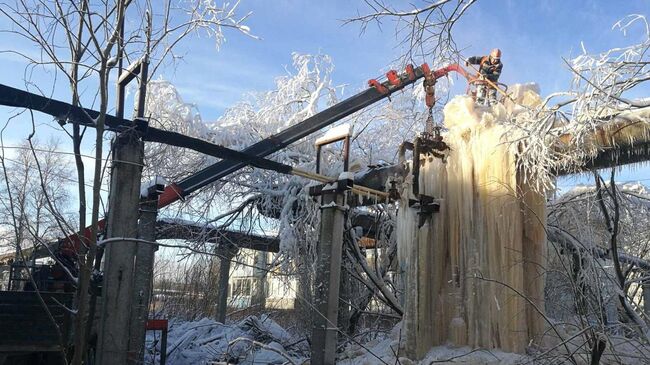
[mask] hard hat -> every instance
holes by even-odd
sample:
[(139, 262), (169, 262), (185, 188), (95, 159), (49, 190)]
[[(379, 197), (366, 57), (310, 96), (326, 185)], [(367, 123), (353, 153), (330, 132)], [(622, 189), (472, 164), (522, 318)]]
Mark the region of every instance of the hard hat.
[(500, 59), (501, 55), (501, 50), (497, 48), (496, 48), (492, 50), (490, 54), (490, 57), (494, 59)]

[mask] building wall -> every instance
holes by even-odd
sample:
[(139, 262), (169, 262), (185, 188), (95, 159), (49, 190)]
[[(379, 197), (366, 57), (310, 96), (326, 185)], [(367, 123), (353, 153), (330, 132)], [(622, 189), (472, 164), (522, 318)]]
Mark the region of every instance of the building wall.
[(266, 268), (259, 269), (255, 269), (256, 261), (264, 261), (262, 260), (256, 260), (256, 255), (263, 254), (267, 254), (266, 262), (272, 263), (276, 255), (272, 253), (261, 253), (247, 249), (241, 249), (239, 254), (235, 258), (231, 268), (229, 280), (229, 296), (228, 303), (229, 307), (234, 308), (243, 309), (251, 306), (253, 301), (252, 299), (256, 291), (259, 290), (259, 281), (264, 280), (264, 285), (263, 285), (265, 301), (264, 305), (266, 309), (293, 309), (295, 304), (297, 289), (297, 278), (292, 276), (280, 275), (275, 274), (272, 270), (267, 272)]

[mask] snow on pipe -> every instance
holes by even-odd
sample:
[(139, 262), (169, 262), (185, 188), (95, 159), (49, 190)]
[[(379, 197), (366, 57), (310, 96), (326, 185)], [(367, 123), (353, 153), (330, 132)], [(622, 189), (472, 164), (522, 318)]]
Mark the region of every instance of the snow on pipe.
[(575, 145), (587, 146), (584, 165), (573, 168), (562, 167), (558, 171), (558, 175), (563, 175), (595, 169), (612, 167), (648, 161), (650, 160), (650, 107), (625, 111), (610, 118), (602, 118), (608, 122), (599, 126), (582, 141), (570, 131), (563, 133), (558, 137), (568, 151)]

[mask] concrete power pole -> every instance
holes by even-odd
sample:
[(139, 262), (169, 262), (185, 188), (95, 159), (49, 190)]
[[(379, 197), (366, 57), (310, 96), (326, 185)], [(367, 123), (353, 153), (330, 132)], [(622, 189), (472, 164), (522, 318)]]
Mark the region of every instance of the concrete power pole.
[(216, 309), (215, 320), (222, 323), (225, 323), (227, 311), (227, 304), (229, 284), (228, 285), (230, 275), (231, 261), (238, 251), (236, 247), (229, 247), (218, 248), (216, 252), (220, 257), (220, 262), (218, 278), (218, 299), (216, 305)]
[[(337, 326), (342, 331), (345, 333), (349, 333), (351, 323), (351, 316), (352, 312), (350, 303), (352, 302), (353, 298), (357, 298), (358, 291), (355, 291), (354, 284), (356, 280), (344, 267), (352, 267), (349, 257), (342, 253), (341, 274), (340, 273), (339, 304)], [(343, 248), (344, 253), (347, 248)]]
[(315, 282), (317, 283), (315, 293), (311, 347), (311, 365), (334, 365), (336, 359), (337, 327), (339, 303), (339, 294), (345, 210), (345, 192), (337, 186), (342, 182), (328, 185), (322, 190), (320, 236), (318, 244), (318, 263)]
[[(110, 242), (105, 249), (104, 272), (101, 313), (99, 325), (97, 364), (126, 364), (128, 360), (133, 360), (133, 356), (129, 356), (129, 351), (140, 351), (131, 349), (135, 345), (131, 340), (132, 317), (131, 312), (134, 296), (134, 267), (138, 248), (135, 242), (128, 239), (138, 237), (138, 226), (141, 180), (144, 152), (144, 144), (135, 130), (128, 130), (117, 135), (113, 143), (112, 169), (107, 224), (107, 238), (125, 238), (121, 240)], [(148, 51), (141, 60), (135, 63), (122, 74), (122, 58), (120, 57), (118, 85), (117, 90), (117, 117), (123, 117), (126, 85), (139, 74), (139, 95), (136, 116), (142, 118), (144, 113), (148, 71)], [(145, 291), (147, 286), (138, 281), (138, 291)], [(143, 257), (154, 256), (147, 252)], [(133, 336), (139, 336), (139, 329)]]
[(257, 251), (255, 254), (255, 259), (253, 271), (253, 276), (254, 276), (251, 299), (251, 306), (261, 310), (265, 309), (267, 293), (267, 287), (266, 283), (267, 279), (267, 268), (268, 262), (267, 257), (268, 253), (264, 251)]
[[(129, 359), (129, 364), (142, 364), (144, 360), (144, 354), (145, 328), (147, 322), (152, 291), (154, 261), (157, 245), (142, 243), (137, 243), (136, 256), (134, 275), (134, 281), (131, 318), (130, 322)], [(138, 225), (138, 237), (143, 240), (154, 242), (156, 238), (156, 225), (158, 209), (158, 196), (163, 187), (150, 186), (147, 197), (143, 199), (140, 205), (140, 217)]]
[(136, 131), (125, 131), (116, 137), (113, 144), (112, 172), (107, 225), (107, 238), (114, 238), (118, 239), (107, 244), (105, 250), (104, 273), (102, 292), (101, 316), (99, 325), (98, 358), (97, 364), (127, 364), (127, 359), (133, 290), (133, 281), (134, 259), (136, 255), (136, 244), (132, 239), (138, 236), (138, 214), (143, 156), (143, 145)]
[[(134, 264), (132, 310), (130, 322), (128, 357), (129, 364), (142, 364), (144, 360), (144, 354), (145, 328), (148, 317), (149, 306), (153, 281), (153, 270), (156, 245), (145, 243), (136, 243), (136, 255)], [(148, 241), (154, 242), (156, 238), (156, 222), (158, 210), (158, 195), (165, 188), (156, 181), (148, 189), (147, 195), (140, 204), (140, 220), (138, 224), (138, 238)], [(137, 118), (143, 118), (145, 113), (145, 106), (147, 89), (149, 60), (147, 52), (136, 69), (140, 74), (137, 110), (135, 114)]]

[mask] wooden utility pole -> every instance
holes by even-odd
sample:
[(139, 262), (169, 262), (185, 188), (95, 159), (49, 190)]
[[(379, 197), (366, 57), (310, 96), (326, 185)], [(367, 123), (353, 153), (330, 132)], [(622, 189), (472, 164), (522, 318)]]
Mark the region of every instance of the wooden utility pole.
[(102, 292), (102, 302), (99, 329), (97, 364), (126, 364), (127, 360), (133, 291), (133, 281), (134, 259), (136, 255), (136, 245), (132, 238), (138, 237), (138, 214), (143, 156), (143, 144), (136, 131), (125, 131), (118, 135), (113, 142), (112, 172), (107, 225), (107, 238), (119, 239), (105, 245), (104, 274)]
[(345, 210), (345, 188), (339, 189), (340, 182), (326, 185), (322, 190), (320, 235), (318, 245), (318, 263), (316, 275), (316, 286), (313, 313), (313, 322), (311, 344), (311, 365), (334, 365), (336, 358), (337, 328), (339, 303), (339, 294)]

